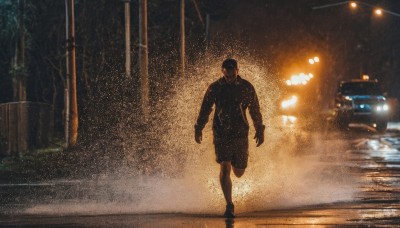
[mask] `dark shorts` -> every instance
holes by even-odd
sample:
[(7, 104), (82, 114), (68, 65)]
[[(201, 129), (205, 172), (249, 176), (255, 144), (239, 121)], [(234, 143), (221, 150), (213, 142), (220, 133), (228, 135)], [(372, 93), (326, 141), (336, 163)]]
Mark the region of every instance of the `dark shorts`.
[(219, 164), (220, 163), (224, 161), (231, 161), (232, 166), (238, 169), (244, 169), (247, 167), (248, 159), (248, 139), (247, 137), (245, 138), (240, 138), (225, 140), (218, 140), (214, 141), (215, 150), (216, 156), (216, 160)]

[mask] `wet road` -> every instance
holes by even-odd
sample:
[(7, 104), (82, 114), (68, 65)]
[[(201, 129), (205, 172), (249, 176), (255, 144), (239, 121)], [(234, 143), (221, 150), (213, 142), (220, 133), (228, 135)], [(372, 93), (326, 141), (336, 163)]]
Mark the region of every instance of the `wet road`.
[[(269, 227), (274, 226), (307, 227), (311, 225), (315, 226), (326, 227), (341, 225), (358, 226), (373, 226), (392, 227), (400, 224), (400, 123), (391, 123), (387, 132), (383, 134), (379, 134), (364, 126), (354, 126), (348, 131), (343, 132), (329, 133), (325, 140), (334, 137), (339, 137), (346, 142), (347, 148), (343, 153), (343, 160), (338, 168), (345, 169), (348, 175), (354, 176), (356, 192), (352, 201), (336, 202), (303, 206), (264, 210), (256, 212), (240, 212), (234, 220), (226, 220), (215, 214), (187, 214), (173, 213), (151, 214), (132, 213), (122, 214), (94, 214), (90, 215), (69, 213), (54, 215), (21, 213), (21, 209), (38, 202), (53, 202), (55, 197), (62, 189), (69, 188), (78, 195), (85, 195), (87, 190), (75, 182), (53, 182), (49, 184), (11, 185), (0, 185), (1, 200), (0, 205), (1, 210), (0, 225), (6, 227), (39, 225), (43, 227), (175, 227)], [(39, 192), (41, 199), (33, 199), (23, 193), (29, 191)], [(13, 194), (13, 198), (8, 197)], [(327, 133), (321, 132), (322, 135)]]

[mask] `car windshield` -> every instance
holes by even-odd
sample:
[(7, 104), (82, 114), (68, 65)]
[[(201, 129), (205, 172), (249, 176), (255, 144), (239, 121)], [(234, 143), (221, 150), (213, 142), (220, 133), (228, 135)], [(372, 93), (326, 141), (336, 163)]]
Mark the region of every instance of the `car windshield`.
[(347, 83), (343, 83), (340, 88), (340, 92), (344, 95), (380, 95), (382, 94), (377, 84), (378, 83), (368, 82), (351, 82)]

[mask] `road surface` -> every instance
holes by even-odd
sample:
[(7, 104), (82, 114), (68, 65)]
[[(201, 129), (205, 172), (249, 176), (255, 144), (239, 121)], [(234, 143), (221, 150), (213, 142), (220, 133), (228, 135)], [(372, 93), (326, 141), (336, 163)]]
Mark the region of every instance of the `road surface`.
[[(90, 188), (88, 183), (84, 184), (78, 181), (58, 181), (44, 183), (14, 184), (4, 184), (0, 186), (1, 208), (0, 227), (30, 227), (35, 224), (44, 227), (274, 227), (291, 226), (308, 227), (312, 225), (318, 227), (327, 227), (340, 225), (361, 226), (374, 226), (391, 227), (400, 224), (400, 123), (390, 123), (387, 133), (379, 134), (365, 126), (354, 125), (347, 131), (340, 131), (329, 129), (312, 133), (320, 136), (318, 149), (331, 145), (332, 140), (339, 140), (344, 146), (339, 157), (319, 156), (320, 164), (324, 164), (321, 173), (329, 169), (330, 176), (336, 172), (338, 176), (331, 180), (337, 180), (339, 184), (334, 191), (341, 191), (341, 184), (345, 190), (350, 186), (353, 190), (351, 199), (341, 198), (333, 199), (329, 202), (316, 200), (309, 203), (293, 205), (288, 205), (276, 208), (272, 206), (263, 209), (239, 211), (235, 219), (226, 220), (212, 210), (208, 213), (194, 212), (177, 212), (173, 210), (163, 212), (135, 211), (119, 211), (113, 214), (111, 210), (97, 210), (87, 205), (86, 211), (80, 207), (82, 198), (86, 202), (97, 199), (95, 195), (90, 196)], [(67, 190), (75, 193), (74, 197), (66, 195), (60, 198), (60, 192)], [(65, 209), (65, 201), (76, 206)], [(318, 181), (307, 180), (317, 188)], [(179, 198), (171, 198), (172, 207)], [(121, 200), (132, 200), (132, 195)], [(48, 204), (57, 206), (51, 207), (42, 206)], [(120, 206), (124, 203), (118, 202)]]

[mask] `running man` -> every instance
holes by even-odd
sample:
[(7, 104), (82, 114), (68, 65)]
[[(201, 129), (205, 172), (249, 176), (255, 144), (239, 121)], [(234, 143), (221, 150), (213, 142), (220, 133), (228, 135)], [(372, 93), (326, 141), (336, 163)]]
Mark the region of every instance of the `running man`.
[(265, 127), (263, 124), (258, 98), (254, 88), (252, 84), (238, 75), (239, 71), (237, 61), (233, 59), (225, 59), (222, 64), (222, 70), (223, 76), (209, 86), (204, 96), (200, 111), (195, 127), (195, 141), (200, 144), (202, 140), (202, 131), (208, 121), (213, 106), (215, 103), (215, 110), (212, 129), (213, 131), (216, 160), (220, 165), (220, 183), (226, 202), (226, 210), (224, 214), (225, 218), (234, 218), (234, 205), (232, 199), (232, 184), (230, 174), (232, 169), (235, 176), (239, 178), (244, 174), (248, 161), (248, 140), (249, 124), (247, 120), (246, 113), (247, 108), (249, 108), (249, 112), (253, 122), (256, 132), (254, 139), (256, 140), (257, 147), (261, 145), (264, 141), (264, 133)]

